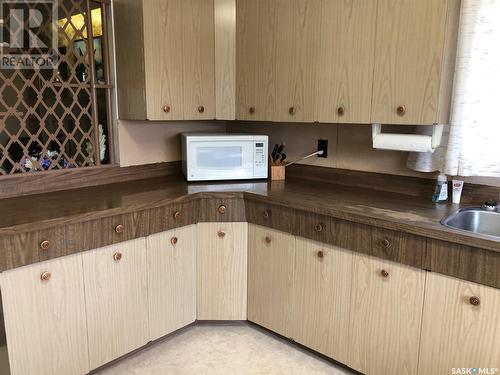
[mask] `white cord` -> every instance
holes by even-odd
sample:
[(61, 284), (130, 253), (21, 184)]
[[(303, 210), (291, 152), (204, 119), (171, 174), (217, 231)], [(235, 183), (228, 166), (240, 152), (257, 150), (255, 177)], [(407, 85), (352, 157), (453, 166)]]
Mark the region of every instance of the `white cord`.
[(298, 162), (314, 156), (317, 155), (323, 155), (324, 151), (322, 150), (321, 150), (313, 153), (304, 157), (298, 159), (292, 162), (286, 164), (285, 167), (287, 167)]

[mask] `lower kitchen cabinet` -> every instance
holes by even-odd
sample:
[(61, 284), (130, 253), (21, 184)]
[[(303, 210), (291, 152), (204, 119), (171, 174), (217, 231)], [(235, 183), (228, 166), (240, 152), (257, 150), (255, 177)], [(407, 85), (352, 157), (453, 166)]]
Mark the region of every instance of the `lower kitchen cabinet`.
[(189, 324), (196, 320), (196, 241), (197, 234), (195, 225), (177, 229), (147, 237), (148, 265), (149, 318), (149, 336), (151, 340), (157, 339)]
[(149, 341), (148, 313), (147, 272), (146, 241), (144, 237), (136, 240), (129, 241), (83, 253), (83, 258), (89, 349), (90, 368), (94, 369), (136, 349), (144, 345)]
[(25, 375), (29, 374), (46, 375), (62, 374), (67, 375), (80, 375), (89, 372), (88, 351), (84, 295), (82, 256), (78, 254), (3, 272), (0, 277), (10, 367), (12, 375)]
[(197, 269), (197, 320), (247, 320), (247, 255), (248, 223), (198, 223)]
[(297, 342), (343, 363), (347, 362), (349, 334), (349, 317), (351, 290), (351, 273), (353, 261), (353, 255), (351, 251), (344, 250), (301, 238), (296, 238), (295, 267), (293, 289), (293, 314), (291, 330), (292, 338)]
[[(419, 374), (447, 374), (452, 372), (452, 368), (481, 368), (496, 369), (500, 368), (500, 290), (429, 272), (427, 279), (423, 320), (419, 367)], [(490, 371), (486, 373), (492, 374), (497, 372)]]
[(353, 261), (349, 333), (348, 358), (347, 365), (367, 375), (406, 374), (417, 374), (419, 344), (426, 272), (406, 266), (362, 255), (356, 254)]
[(295, 236), (286, 233), (250, 224), (249, 229), (248, 256), (248, 320), (267, 328), (284, 336), (290, 337), (291, 311), (292, 311), (293, 275), (295, 263)]

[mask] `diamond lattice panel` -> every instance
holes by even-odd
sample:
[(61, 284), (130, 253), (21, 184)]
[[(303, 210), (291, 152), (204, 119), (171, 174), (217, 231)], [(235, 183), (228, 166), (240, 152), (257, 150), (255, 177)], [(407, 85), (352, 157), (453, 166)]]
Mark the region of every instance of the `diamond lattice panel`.
[[(58, 62), (53, 69), (0, 69), (0, 174), (9, 174), (69, 168), (93, 166), (96, 153), (95, 136), (96, 125), (93, 118), (92, 88), (89, 76), (91, 71), (89, 61), (86, 15), (86, 2), (75, 0), (59, 0), (58, 19), (45, 27), (40, 28), (37, 35), (43, 40), (48, 40), (53, 26), (58, 29), (57, 52)], [(41, 53), (35, 47), (30, 53)]]

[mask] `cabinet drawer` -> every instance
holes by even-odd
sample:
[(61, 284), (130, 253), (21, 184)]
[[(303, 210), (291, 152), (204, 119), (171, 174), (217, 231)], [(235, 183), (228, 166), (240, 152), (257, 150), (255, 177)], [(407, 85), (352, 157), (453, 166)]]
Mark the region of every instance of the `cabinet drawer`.
[(287, 233), (296, 234), (294, 230), (296, 220), (295, 211), (286, 207), (253, 201), (246, 199), (245, 203), (247, 222), (276, 229)]
[(150, 234), (162, 232), (175, 228), (197, 223), (198, 204), (196, 200), (191, 200), (193, 201), (173, 203), (166, 206), (153, 209), (150, 210), (149, 231)]
[(145, 210), (126, 214), (117, 215), (95, 220), (74, 224), (68, 225), (66, 231), (68, 251), (72, 252), (85, 251), (137, 238), (144, 237), (149, 234), (149, 211)]
[[(389, 260), (419, 268), (423, 268), (426, 249), (426, 240), (425, 238), (401, 232), (372, 227), (371, 245), (367, 249), (369, 255), (384, 259)], [(364, 252), (361, 248), (360, 252)]]
[(296, 219), (296, 234), (301, 237), (328, 244), (335, 244), (334, 240), (336, 236), (335, 229), (335, 220), (333, 220), (329, 217), (313, 213), (302, 211), (295, 211)]
[(246, 222), (244, 199), (240, 198), (231, 198), (227, 199), (213, 198), (209, 198), (200, 200), (199, 219), (200, 222)]
[(0, 266), (2, 271), (8, 269), (19, 267), (61, 256), (71, 254), (66, 245), (64, 226), (55, 228), (50, 228), (36, 231), (28, 232), (7, 236), (0, 238), (0, 250), (2, 253)]

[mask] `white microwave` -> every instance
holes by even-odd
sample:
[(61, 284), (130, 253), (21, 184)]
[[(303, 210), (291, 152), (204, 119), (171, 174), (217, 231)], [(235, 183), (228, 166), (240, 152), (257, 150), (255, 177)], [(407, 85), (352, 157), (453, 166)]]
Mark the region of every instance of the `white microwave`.
[(231, 180), (254, 179), (268, 178), (268, 136), (236, 134), (217, 134), (183, 133), (182, 138), (182, 166), (185, 177), (189, 181)]

